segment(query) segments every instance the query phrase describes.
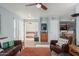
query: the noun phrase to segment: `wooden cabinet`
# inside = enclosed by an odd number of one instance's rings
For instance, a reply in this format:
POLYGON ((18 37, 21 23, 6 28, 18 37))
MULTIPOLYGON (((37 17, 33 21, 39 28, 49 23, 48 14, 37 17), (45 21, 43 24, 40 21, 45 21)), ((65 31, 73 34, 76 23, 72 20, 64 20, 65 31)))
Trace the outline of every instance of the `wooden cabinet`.
POLYGON ((78 47, 74 45, 69 45, 69 53, 73 55, 74 56, 79 56, 79 47, 78 47))
POLYGON ((40 31, 41 29, 40 34, 40 41, 43 42, 48 42, 48 19, 46 18, 41 18, 40 23, 41 23, 40 27, 41 25, 41 28, 40 31))
POLYGON ((46 31, 45 33, 41 33, 41 42, 48 42, 48 33, 46 31))

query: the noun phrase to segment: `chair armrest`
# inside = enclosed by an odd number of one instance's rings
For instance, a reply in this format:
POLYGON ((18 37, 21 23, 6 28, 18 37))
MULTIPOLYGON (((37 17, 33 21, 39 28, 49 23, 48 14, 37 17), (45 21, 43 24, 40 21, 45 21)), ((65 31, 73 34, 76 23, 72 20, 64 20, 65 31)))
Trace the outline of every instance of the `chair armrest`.
POLYGON ((59 54, 60 52, 61 54, 62 50, 59 46, 55 45, 51 45, 50 48, 51 52, 52 50, 59 54))
POLYGON ((21 40, 15 40, 14 43, 15 47, 17 45, 22 45, 22 44, 21 40))
POLYGON ((51 40, 50 45, 57 45, 55 44, 59 41, 55 40, 51 40))
POLYGON ((0 56, 7 56, 7 53, 2 53, 1 51, 0 56))

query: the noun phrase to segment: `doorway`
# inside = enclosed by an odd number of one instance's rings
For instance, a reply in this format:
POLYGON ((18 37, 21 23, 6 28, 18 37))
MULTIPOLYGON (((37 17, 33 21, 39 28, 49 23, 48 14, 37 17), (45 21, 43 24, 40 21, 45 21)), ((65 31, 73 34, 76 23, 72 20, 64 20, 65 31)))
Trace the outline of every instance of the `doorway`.
MULTIPOLYGON (((35 21, 25 21, 25 42, 24 40, 25 44, 25 47, 34 47, 36 42, 35 39, 35 35, 39 37, 39 22, 35 21)), ((38 41, 39 43, 39 40, 38 41)))

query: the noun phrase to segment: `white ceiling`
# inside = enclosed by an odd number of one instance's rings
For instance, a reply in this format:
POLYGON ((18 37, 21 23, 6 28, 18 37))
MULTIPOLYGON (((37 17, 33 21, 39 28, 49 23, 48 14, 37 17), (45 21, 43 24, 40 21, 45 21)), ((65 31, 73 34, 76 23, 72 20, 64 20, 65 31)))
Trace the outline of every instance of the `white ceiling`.
POLYGON ((41 9, 39 9, 34 6, 27 7, 24 5, 27 5, 27 3, 12 3, 6 4, 8 3, 4 3, 0 4, 0 6, 1 6, 16 14, 22 18, 25 19, 29 17, 34 18, 38 18, 42 16, 42 17, 45 16, 56 16, 67 15, 68 14, 69 15, 74 12, 74 6, 77 4, 75 3, 48 3, 44 4, 49 8, 47 9, 49 10, 45 11, 41 9))

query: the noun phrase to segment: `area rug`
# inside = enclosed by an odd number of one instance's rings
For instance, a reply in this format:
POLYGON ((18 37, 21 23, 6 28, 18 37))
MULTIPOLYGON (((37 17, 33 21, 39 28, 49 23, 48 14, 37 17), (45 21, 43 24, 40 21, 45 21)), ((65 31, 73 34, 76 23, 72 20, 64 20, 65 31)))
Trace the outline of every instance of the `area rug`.
POLYGON ((41 47, 34 47, 36 48, 33 47, 31 48, 24 48, 21 52, 16 55, 19 56, 50 56, 51 55, 50 50, 50 48, 44 47, 45 48, 41 47))

